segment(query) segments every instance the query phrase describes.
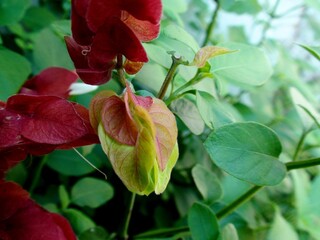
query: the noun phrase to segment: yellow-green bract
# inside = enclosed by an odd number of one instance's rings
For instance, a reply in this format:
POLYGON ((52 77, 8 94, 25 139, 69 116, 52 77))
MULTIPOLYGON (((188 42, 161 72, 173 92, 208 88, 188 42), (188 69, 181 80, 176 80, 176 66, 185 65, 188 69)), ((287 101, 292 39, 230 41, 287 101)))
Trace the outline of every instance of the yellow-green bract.
POLYGON ((178 158, 177 129, 175 117, 162 100, 155 98, 138 96, 132 93, 131 89, 127 86, 126 92, 120 97, 112 92, 102 92, 95 96, 91 103, 90 110, 90 120, 92 125, 97 132, 103 149, 110 161, 115 172, 130 191, 142 195, 148 195, 153 191, 157 194, 163 193, 169 181, 171 172, 178 158))

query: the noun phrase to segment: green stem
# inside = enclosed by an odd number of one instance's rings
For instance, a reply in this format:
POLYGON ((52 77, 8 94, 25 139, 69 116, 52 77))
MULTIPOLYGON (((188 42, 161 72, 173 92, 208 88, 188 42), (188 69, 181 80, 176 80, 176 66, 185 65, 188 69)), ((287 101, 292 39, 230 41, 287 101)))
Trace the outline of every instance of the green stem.
POLYGON ((212 18, 210 24, 209 24, 207 29, 205 38, 202 44, 202 46, 203 46, 207 45, 210 40, 212 33, 217 21, 217 18, 220 7, 220 3, 219 0, 215 0, 216 4, 216 7, 212 16, 212 18))
POLYGON ((291 171, 292 170, 306 168, 315 166, 320 165, 320 158, 312 158, 314 159, 301 160, 303 161, 290 162, 286 163, 287 171, 291 171))
POLYGON ((38 185, 40 180, 40 179, 42 171, 48 159, 48 157, 47 155, 43 157, 40 161, 37 167, 35 174, 34 174, 33 178, 29 191, 29 192, 31 196, 38 185))
POLYGON ((136 195, 137 194, 133 193, 132 192, 130 200, 126 214, 125 222, 124 222, 122 230, 120 233, 120 237, 125 240, 129 239, 128 231, 129 227, 129 225, 133 209, 136 195))
POLYGON ((261 38, 258 44, 259 45, 261 45, 264 41, 266 37, 267 33, 269 30, 270 29, 272 20, 276 18, 276 14, 275 14, 280 2, 280 0, 277 0, 273 8, 269 14, 270 18, 271 19, 267 22, 266 22, 263 28, 261 38))
POLYGON ((230 204, 224 208, 222 210, 218 211, 216 215, 218 219, 221 219, 229 214, 234 210, 244 203, 246 202, 254 196, 256 192, 263 188, 263 186, 254 186, 230 204))
POLYGON ((180 64, 184 63, 181 56, 175 56, 175 54, 172 54, 172 64, 168 72, 160 90, 158 94, 158 98, 161 99, 163 99, 169 86, 175 75, 177 69, 180 64))
POLYGON ((198 83, 205 78, 210 77, 212 78, 213 77, 212 73, 199 73, 199 69, 194 78, 193 78, 189 81, 185 83, 185 84, 181 86, 176 90, 170 96, 166 101, 166 104, 169 105, 170 105, 171 102, 176 99, 180 97, 178 96, 181 96, 181 93, 180 95, 178 94, 187 88, 198 83))
MULTIPOLYGON (((216 214, 218 219, 220 219, 226 216, 241 205, 246 202, 252 197, 253 197, 256 192, 263 188, 263 186, 254 186, 241 196, 229 205, 223 209, 221 210, 216 214)), ((293 162, 289 162, 285 164, 287 169, 287 171, 289 171, 297 169, 301 169, 314 166, 320 165, 320 158, 312 158, 314 159, 310 159, 299 161, 293 162)))
POLYGON ((306 137, 310 131, 311 130, 306 130, 308 131, 304 131, 301 136, 298 143, 293 156, 293 162, 298 160, 299 155, 301 151, 306 137))
MULTIPOLYGON (((240 206, 251 199, 256 193, 264 187, 265 186, 254 186, 251 188, 246 192, 231 203, 216 213, 217 218, 220 220, 228 215, 240 206)), ((176 234, 180 232, 185 232, 189 229, 186 225, 185 227, 177 228, 173 228, 158 230, 151 231, 140 234, 135 237, 157 237, 171 234, 176 234)), ((314 159, 310 159, 294 162, 290 162, 285 164, 288 172, 292 170, 298 169, 302 169, 306 168, 320 165, 320 158, 312 158, 314 159)))

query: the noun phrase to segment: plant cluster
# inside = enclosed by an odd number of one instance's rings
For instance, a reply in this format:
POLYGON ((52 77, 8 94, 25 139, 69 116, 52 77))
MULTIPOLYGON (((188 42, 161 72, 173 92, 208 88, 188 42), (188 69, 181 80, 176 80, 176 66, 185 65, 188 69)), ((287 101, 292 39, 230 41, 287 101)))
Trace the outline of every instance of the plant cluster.
POLYGON ((273 1, 199 0, 64 0, 60 1, 2 0, 0 9, 0 239, 46 240, 166 239, 224 240, 249 239, 320 239, 320 232, 317 226, 320 221, 319 199, 320 131, 319 94, 319 74, 320 48, 313 43, 320 34, 317 28, 319 19, 312 17, 320 8, 318 1, 308 0, 283 10, 283 3, 279 0, 273 1), (288 45, 270 34, 276 27, 276 22, 296 14, 298 22, 310 36, 308 40, 299 36, 307 36, 297 28, 290 42, 306 40, 305 44, 288 45), (254 23, 252 27, 262 32, 258 40, 255 34, 247 34, 248 26, 233 24, 223 31, 223 19, 247 15, 254 23))

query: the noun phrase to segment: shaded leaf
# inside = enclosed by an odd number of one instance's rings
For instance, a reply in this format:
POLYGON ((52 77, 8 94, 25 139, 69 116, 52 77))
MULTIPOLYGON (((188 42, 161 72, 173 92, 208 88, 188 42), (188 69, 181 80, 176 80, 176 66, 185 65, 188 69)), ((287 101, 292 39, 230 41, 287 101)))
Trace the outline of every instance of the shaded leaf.
POLYGON ((78 235, 83 232, 87 230, 95 227, 95 223, 86 215, 80 211, 76 209, 67 209, 63 211, 63 215, 70 221, 70 223, 77 234, 78 235))
POLYGON ((215 127, 219 127, 225 124, 231 123, 235 121, 235 118, 228 110, 223 104, 218 101, 211 95, 205 92, 199 91, 198 90, 196 95, 197 97, 197 106, 201 115, 202 118, 206 124, 209 128, 214 129, 215 127))
MULTIPOLYGON (((68 176, 79 176, 87 174, 96 170, 89 165, 89 164, 82 160, 78 154, 73 150, 57 150, 48 155, 48 160, 47 162, 48 166, 61 174, 68 176)), ((102 162, 100 158, 93 153, 92 154, 86 155, 85 156, 89 161, 97 167, 99 168, 102 164, 102 162)))
POLYGON ((73 187, 71 191, 71 199, 72 203, 82 207, 87 206, 87 207, 96 208, 102 205, 112 198, 114 193, 114 192, 112 187, 108 182, 93 178, 86 177, 88 178, 83 178, 78 181, 73 187))
POLYGON ((59 67, 63 67, 69 69, 73 69, 74 67, 70 58, 68 54, 66 46, 63 40, 49 28, 45 28, 36 35, 34 39, 34 45, 33 58, 36 70, 38 72, 52 66, 59 67))
POLYGON ((15 23, 19 21, 23 16, 28 7, 30 6, 31 2, 30 0, 1 0, 0 5, 0 26, 3 25, 7 25, 15 23))
POLYGON ((204 122, 201 117, 199 111, 196 106, 193 102, 184 98, 173 101, 170 106, 173 112, 174 113, 179 117, 190 130, 193 134, 200 135, 204 130, 205 125, 204 122))
POLYGON ((219 226, 217 219, 213 211, 207 206, 201 203, 200 203, 195 202, 192 206, 189 211, 188 216, 188 223, 192 235, 192 239, 197 240, 213 240, 218 239, 220 233, 219 226))
POLYGON ((192 175, 198 190, 201 194, 206 202, 209 204, 211 204, 220 199, 222 195, 222 188, 218 179, 214 172, 211 171, 203 166, 199 164, 197 164, 192 170, 192 175))
POLYGON ((221 240, 239 240, 239 236, 238 235, 237 230, 233 224, 230 223, 223 227, 223 228, 221 232, 221 240))
POLYGON ((109 239, 109 235, 104 228, 98 226, 98 227, 91 228, 81 233, 79 237, 79 240, 105 240, 109 239))
POLYGON ((268 233, 267 240, 282 239, 299 240, 299 237, 294 228, 281 214, 279 209, 277 207, 276 210, 273 222, 271 226, 271 228, 268 233))
POLYGON ((59 188, 59 196, 62 209, 63 209, 67 208, 70 203, 70 200, 69 195, 64 185, 60 185, 59 188))
POLYGON ((20 88, 31 72, 31 66, 29 62, 22 56, 16 53, 4 48, 0 47, 0 70, 1 68, 0 75, 0 86, 1 84, 0 93, 0 100, 4 101, 10 96, 18 92, 20 88))

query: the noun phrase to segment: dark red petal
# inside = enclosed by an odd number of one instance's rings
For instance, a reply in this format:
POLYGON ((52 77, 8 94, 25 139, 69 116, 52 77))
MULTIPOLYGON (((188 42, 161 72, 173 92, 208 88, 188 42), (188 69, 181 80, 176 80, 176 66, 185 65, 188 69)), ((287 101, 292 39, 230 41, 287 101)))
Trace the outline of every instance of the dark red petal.
POLYGON ((36 143, 57 144, 64 144, 75 140, 83 136, 88 133, 87 127, 83 120, 76 111, 73 104, 64 99, 53 96, 40 96, 20 95, 16 95, 9 98, 7 106, 14 110, 20 110, 23 115, 23 125, 21 131, 22 136, 36 143))
POLYGON ((152 40, 158 37, 160 29, 160 25, 159 23, 155 24, 152 23, 147 21, 139 20, 130 15, 129 15, 125 18, 124 23, 127 24, 136 35, 140 41, 147 42, 152 40))
POLYGON ((161 0, 134 0, 136 1, 128 0, 122 0, 121 3, 121 10, 125 10, 137 19, 141 20, 148 21, 154 24, 158 24, 160 21, 162 13, 162 7, 161 0))
POLYGON ((4 149, 0 149, 0 179, 3 179, 6 172, 7 171, 14 166, 27 157, 27 155, 26 151, 22 148, 18 146, 14 146, 14 147, 4 149))
POLYGON ((101 118, 104 129, 107 134, 112 138, 121 143, 128 145, 135 145, 137 137, 137 130, 135 124, 127 113, 125 103, 119 97, 115 96, 110 96, 106 101, 101 113, 101 118))
POLYGON ((87 55, 90 50, 90 46, 83 46, 78 44, 73 38, 67 36, 64 38, 67 46, 67 49, 71 58, 74 63, 76 69, 87 69, 89 68, 88 65, 87 55))
POLYGON ((21 116, 17 113, 6 110, 5 107, 0 107, 0 149, 3 148, 12 146, 17 144, 21 142, 21 133, 20 135, 22 125, 21 118, 21 116))
POLYGON ((97 32, 100 27, 105 24, 107 18, 117 17, 120 18, 121 14, 121 10, 120 5, 121 0, 111 0, 107 1, 101 0, 97 0, 93 1, 90 1, 87 11, 86 19, 88 23, 89 28, 94 32, 97 32))
POLYGON ((0 180, 0 204, 1 208, 0 215, 0 220, 1 222, 8 219, 9 218, 18 211, 18 210, 26 205, 29 198, 29 196, 28 192, 24 191, 20 186, 12 182, 5 182, 2 180, 0 180))
POLYGON ((81 46, 76 43, 73 38, 67 37, 65 37, 66 45, 67 43, 67 48, 71 58, 73 61, 77 72, 79 76, 85 83, 93 85, 100 85, 109 81, 111 77, 111 73, 114 66, 114 63, 107 63, 103 68, 97 69, 93 69, 89 67, 88 62, 87 55, 88 55, 90 51, 90 47, 81 46))
POLYGON ((118 54, 122 54, 131 61, 138 62, 147 62, 148 60, 146 53, 141 43, 132 30, 118 18, 113 18, 106 21, 106 24, 101 27, 94 38, 93 43, 89 57, 89 62, 90 66, 94 68, 98 68, 107 63, 113 58, 115 58, 118 54))
POLYGON ((68 221, 63 217, 57 214, 53 213, 51 213, 52 220, 61 228, 66 238, 66 239, 70 240, 75 239, 75 235, 68 221))
POLYGON ((42 240, 75 240, 76 237, 72 230, 70 225, 63 217, 50 213, 39 206, 28 197, 28 193, 15 183, 2 181, 0 184, 0 201, 1 207, 0 218, 1 222, 0 227, 0 234, 8 238, 1 237, 5 239, 42 240))
POLYGON ((30 79, 25 83, 19 93, 23 93, 31 95, 48 95, 57 96, 65 98, 69 97, 69 91, 71 84, 75 82, 78 78, 77 74, 69 70, 62 68, 56 67, 52 67, 44 70, 39 74, 30 79))
POLYGON ((87 10, 89 1, 87 0, 73 0, 72 3, 71 19, 71 23, 72 35, 78 44, 83 45, 90 45, 92 40, 92 37, 94 34, 89 28, 87 25, 86 18, 85 20, 86 10, 87 10))

